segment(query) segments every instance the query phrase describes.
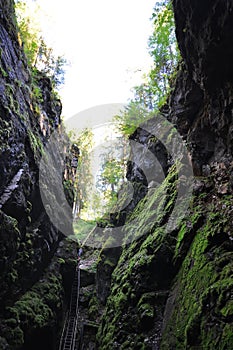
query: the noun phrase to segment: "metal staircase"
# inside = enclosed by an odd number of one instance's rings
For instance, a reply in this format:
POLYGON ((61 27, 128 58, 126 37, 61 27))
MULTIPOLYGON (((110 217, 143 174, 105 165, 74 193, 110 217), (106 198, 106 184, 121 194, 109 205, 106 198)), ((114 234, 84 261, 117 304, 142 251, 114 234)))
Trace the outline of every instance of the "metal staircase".
POLYGON ((78 303, 79 299, 80 283, 80 274, 79 263, 76 268, 75 276, 73 282, 71 295, 70 306, 65 319, 64 325, 60 342, 59 350, 78 350, 77 336, 78 324, 77 319, 78 321, 78 303))

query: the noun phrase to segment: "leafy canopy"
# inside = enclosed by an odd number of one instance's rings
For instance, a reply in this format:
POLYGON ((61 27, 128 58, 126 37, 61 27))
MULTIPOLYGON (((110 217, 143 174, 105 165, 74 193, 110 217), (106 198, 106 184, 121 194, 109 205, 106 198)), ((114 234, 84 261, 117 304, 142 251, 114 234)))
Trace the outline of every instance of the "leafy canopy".
POLYGON ((153 32, 148 41, 149 52, 153 59, 153 66, 149 73, 144 78, 146 82, 138 86, 134 87, 134 97, 120 116, 116 116, 115 119, 119 126, 120 131, 125 135, 128 136, 133 133, 140 124, 150 118, 156 111, 157 113, 167 99, 171 89, 172 80, 173 80, 180 57, 175 32, 174 16, 171 1, 163 1, 161 2, 157 2, 152 16, 153 24, 153 32))
POLYGON ((54 87, 57 88, 62 84, 64 84, 64 78, 65 70, 64 68, 67 63, 66 59, 62 56, 54 56, 53 49, 47 46, 42 36, 40 26, 37 20, 38 14, 40 10, 38 4, 35 8, 34 14, 31 12, 26 2, 19 0, 15 2, 15 8, 19 32, 19 38, 20 42, 24 49, 28 64, 32 71, 36 73, 37 70, 45 74, 50 77, 54 87))
MULTIPOLYGON (((93 133, 90 129, 86 128, 80 134, 75 140, 75 144, 76 144, 80 152, 78 161, 78 165, 76 174, 75 189, 76 194, 75 195, 75 208, 76 216, 80 216, 81 211, 88 206, 88 201, 90 197, 89 195, 93 183, 93 179, 91 167, 91 160, 90 153, 93 146, 93 133)), ((73 139, 77 136, 73 135, 68 135, 73 139)))

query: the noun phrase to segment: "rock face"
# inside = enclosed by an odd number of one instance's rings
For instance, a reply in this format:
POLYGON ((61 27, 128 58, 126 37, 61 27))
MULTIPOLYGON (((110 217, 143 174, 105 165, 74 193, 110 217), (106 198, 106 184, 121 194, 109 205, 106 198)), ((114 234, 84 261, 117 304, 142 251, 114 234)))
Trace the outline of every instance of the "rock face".
MULTIPOLYGON (((141 128, 130 139, 143 147, 131 150, 134 156, 128 167, 127 178, 132 183, 136 195, 124 212, 111 217, 111 223, 119 226, 125 223, 123 239, 126 243, 122 249, 105 247, 101 252, 97 269, 97 287, 95 292, 93 271, 89 273, 83 272, 86 279, 81 291, 81 312, 91 320, 87 326, 90 330, 84 336, 92 335, 87 341, 93 349, 97 322, 99 326, 96 347, 102 350, 117 349, 153 350, 162 349, 208 349, 231 350, 233 342, 233 280, 232 276, 233 248, 233 205, 232 201, 233 181, 233 120, 232 115, 233 99, 233 47, 233 2, 224 0, 201 1, 183 0, 173 0, 177 35, 183 60, 178 73, 175 86, 164 112, 165 116, 174 124, 190 150, 195 178, 193 186, 192 199, 185 208, 177 202, 178 189, 188 180, 185 174, 179 180, 179 167, 164 146, 141 128), (147 148, 158 159, 161 168, 155 181, 148 181, 139 167, 148 172, 153 166, 147 155, 147 148), (174 211, 183 218, 171 229, 167 229, 170 217, 174 211)), ((41 201, 38 182, 40 158, 51 132, 59 128, 61 104, 54 94, 49 79, 39 72, 32 78, 18 40, 12 0, 0 0, 0 38, 1 42, 0 83, 0 281, 0 348, 9 350, 40 349, 56 349, 57 335, 67 301, 64 295, 70 293, 75 263, 75 247, 67 241, 61 242, 62 235, 50 222, 41 201)), ((67 198, 72 204, 71 172, 65 171, 67 198)), ((172 133, 165 136, 172 142, 172 133)), ((157 123, 154 118, 150 122, 152 126, 157 123)), ((76 159, 79 150, 73 150, 76 159)))
MULTIPOLYGON (((177 184, 177 172, 171 161, 161 187, 145 190, 140 200, 125 226, 125 236, 133 235, 138 238, 124 248, 117 264, 112 273, 110 294, 107 298, 105 313, 98 331, 98 342, 100 350, 115 349, 231 349, 233 342, 233 282, 232 273, 233 251, 233 203, 232 199, 233 183, 233 117, 232 113, 233 99, 233 48, 233 5, 232 1, 215 0, 209 1, 173 0, 177 36, 183 60, 178 73, 175 86, 164 112, 166 116, 175 126, 190 150, 195 177, 192 198, 184 218, 170 233, 166 228, 169 216, 176 206, 177 184)), ((142 175, 135 166, 130 166, 127 178, 147 186, 142 175)), ((144 146, 150 148, 149 140, 144 131, 137 130, 133 138, 138 141, 144 139, 144 146)), ((165 152, 160 161, 166 165, 165 152)), ((101 266, 104 264, 102 255, 101 266)))
POLYGON ((202 166, 210 163, 214 161, 221 161, 228 158, 231 160, 233 152, 232 135, 232 90, 233 72, 232 63, 233 51, 231 43, 233 40, 233 33, 232 24, 233 16, 232 1, 215 1, 214 2, 206 1, 201 4, 190 1, 180 1, 178 0, 174 2, 174 9, 176 24, 176 31, 180 49, 184 60, 184 65, 177 80, 176 87, 170 102, 170 112, 169 117, 177 126, 180 133, 186 136, 187 141, 192 149, 193 160, 196 171, 198 175, 202 175, 202 166))
MULTIPOLYGON (((1 234, 1 264, 4 272, 1 276, 5 282, 8 275, 14 275, 15 289, 12 293, 19 293, 21 287, 16 285, 18 272, 14 269, 17 259, 21 259, 21 268, 20 277, 24 279, 24 273, 29 280, 36 277, 36 272, 42 268, 45 261, 52 253, 60 236, 55 228, 50 224, 40 199, 38 183, 38 162, 46 139, 43 135, 45 124, 41 125, 40 119, 42 114, 46 115, 47 123, 46 131, 48 135, 56 126, 60 117, 61 106, 60 101, 51 97, 52 89, 51 84, 46 77, 40 79, 43 96, 40 106, 33 93, 33 83, 22 52, 17 41, 17 32, 12 23, 9 33, 3 24, 5 19, 10 24, 13 19, 13 12, 8 14, 2 20, 0 27, 0 35, 2 44, 1 53, 1 75, 0 79, 1 91, 1 114, 0 121, 1 127, 0 131, 1 141, 0 173, 1 217, 1 234), (12 242, 8 237, 12 235, 14 231, 16 235, 12 242), (27 259, 21 257, 25 253, 29 254, 27 259), (25 246, 30 246, 30 252, 25 250, 25 246), (21 256, 16 255, 21 251, 21 256)), ((1 295, 1 306, 7 301, 7 295, 1 295)), ((9 295, 9 288, 3 288, 1 292, 9 295)), ((7 8, 4 2, 2 9, 7 8)))
MULTIPOLYGON (((61 103, 53 91, 51 81, 43 74, 37 71, 32 75, 28 67, 22 48, 19 43, 13 3, 11 0, 0 0, 0 43, 1 47, 0 70, 0 272, 0 324, 0 349, 27 349, 36 348, 36 342, 49 350, 55 347, 54 338, 57 331, 64 301, 64 293, 61 273, 59 269, 51 268, 50 263, 63 236, 51 223, 47 215, 41 200, 39 186, 39 163, 44 147, 52 131, 60 128, 61 103), (44 269, 48 269, 43 280, 42 276, 44 269)), ((71 263, 70 274, 73 268, 71 263)))

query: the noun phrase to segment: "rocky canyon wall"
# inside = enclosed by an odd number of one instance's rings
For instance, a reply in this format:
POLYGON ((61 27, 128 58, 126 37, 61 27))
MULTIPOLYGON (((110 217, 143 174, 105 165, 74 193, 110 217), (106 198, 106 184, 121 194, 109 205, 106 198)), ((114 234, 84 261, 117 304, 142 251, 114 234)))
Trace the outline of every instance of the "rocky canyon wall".
MULTIPOLYGON (((53 89, 51 81, 42 73, 29 69, 20 41, 15 17, 13 0, 0 0, 0 7, 0 272, 0 324, 0 349, 23 349, 40 348, 53 349, 57 340, 57 331, 61 323, 65 300, 64 296, 63 279, 71 273, 71 281, 67 282, 68 288, 72 280, 72 272, 75 265, 74 257, 76 252, 72 246, 67 250, 66 243, 61 243, 58 253, 57 249, 63 236, 51 222, 46 212, 41 199, 39 185, 39 163, 49 137, 53 131, 61 129, 61 103, 53 89), (66 256, 66 267, 63 254, 66 256)), ((62 142, 63 135, 61 130, 60 137, 62 142)))
MULTIPOLYGON (((194 184, 192 196, 184 217, 177 227, 168 233, 166 229, 168 218, 176 204, 177 181, 175 168, 171 166, 163 183, 159 188, 151 189, 136 207, 125 226, 125 236, 133 235, 138 238, 124 248, 111 277, 110 294, 107 299, 106 308, 98 334, 99 348, 103 350, 108 349, 181 349, 231 349, 233 342, 233 281, 232 274, 233 252, 233 203, 232 199, 233 183, 233 117, 232 113, 233 91, 232 63, 233 59, 233 2, 220 0, 209 1, 173 0, 177 37, 183 61, 179 68, 174 88, 167 104, 163 109, 164 116, 173 123, 185 142, 191 154, 194 177, 194 184), (163 197, 166 192, 166 202, 163 197)), ((129 179, 140 181, 136 167, 131 167, 129 179)), ((135 140, 143 139, 144 132, 139 129, 134 135, 135 140)), ((149 148, 149 138, 144 138, 144 145, 149 148)), ((105 260, 101 260, 102 271, 105 260)), ((137 162, 140 164, 140 154, 137 162)))

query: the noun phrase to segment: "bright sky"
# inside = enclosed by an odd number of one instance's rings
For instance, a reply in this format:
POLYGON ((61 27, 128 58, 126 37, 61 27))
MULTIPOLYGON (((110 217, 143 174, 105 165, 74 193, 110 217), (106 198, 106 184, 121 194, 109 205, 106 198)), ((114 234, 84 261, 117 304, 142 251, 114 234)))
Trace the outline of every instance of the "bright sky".
POLYGON ((148 71, 152 63, 147 48, 148 39, 152 31, 152 24, 150 20, 156 0, 77 0, 36 0, 44 12, 41 22, 42 26, 45 30, 46 42, 53 47, 56 53, 63 54, 71 64, 67 69, 65 85, 60 92, 63 104, 63 115, 68 118, 85 109, 98 105, 109 103, 125 103, 131 96, 130 89, 141 82, 143 73, 148 71))

